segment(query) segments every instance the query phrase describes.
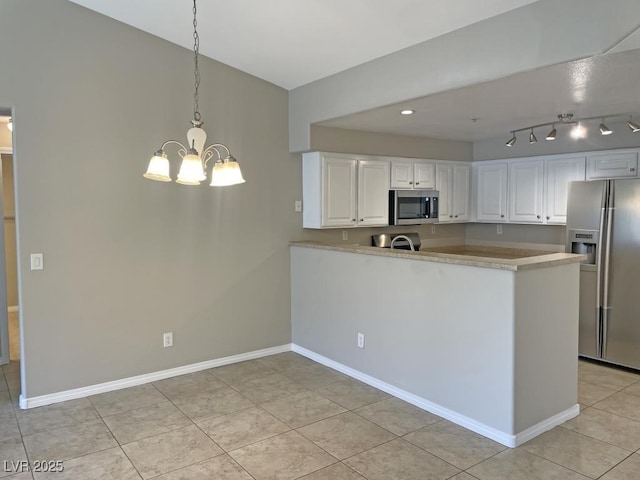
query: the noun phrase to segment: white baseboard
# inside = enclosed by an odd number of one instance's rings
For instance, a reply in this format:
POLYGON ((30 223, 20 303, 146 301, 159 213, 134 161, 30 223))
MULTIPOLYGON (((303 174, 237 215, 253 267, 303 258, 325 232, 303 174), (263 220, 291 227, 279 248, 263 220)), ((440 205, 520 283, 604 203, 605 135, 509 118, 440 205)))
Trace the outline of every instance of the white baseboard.
POLYGON ((216 359, 183 366, 122 379, 40 396, 32 397, 24 397, 21 393, 19 403, 20 409, 27 409, 84 397, 140 385, 173 377, 212 368, 254 359, 285 352, 291 351, 291 344, 283 345, 216 359))
POLYGON ((7 310, 9 313, 18 312, 19 310, 19 309, 18 305, 12 305, 14 306, 9 306, 8 305, 7 310))
POLYGON ((538 435, 578 415, 579 411, 579 404, 574 406, 539 423, 515 435, 501 431, 406 391, 318 354, 296 344, 291 344, 291 350, 324 365, 381 390, 429 412, 444 418, 454 423, 511 448, 515 448, 538 435))

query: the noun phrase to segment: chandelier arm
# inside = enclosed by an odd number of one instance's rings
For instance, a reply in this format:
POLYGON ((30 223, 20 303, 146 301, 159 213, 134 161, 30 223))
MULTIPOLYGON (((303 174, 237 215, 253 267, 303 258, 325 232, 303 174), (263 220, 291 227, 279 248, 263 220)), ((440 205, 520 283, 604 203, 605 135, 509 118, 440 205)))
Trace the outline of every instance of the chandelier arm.
POLYGON ((219 151, 214 147, 207 147, 203 153, 201 159, 202 157, 203 164, 205 169, 206 169, 208 162, 213 156, 214 155, 213 151, 217 152, 217 157, 216 161, 221 160, 221 156, 219 151))
POLYGON ((231 156, 230 150, 229 149, 226 145, 219 143, 215 143, 206 148, 208 149, 210 148, 221 147, 226 150, 227 154, 227 157, 231 156))
POLYGON ((188 148, 180 142, 175 140, 166 140, 162 145, 160 151, 164 151, 166 146, 172 144, 178 145, 180 148, 178 149, 178 153, 181 158, 185 156, 188 152, 188 148))

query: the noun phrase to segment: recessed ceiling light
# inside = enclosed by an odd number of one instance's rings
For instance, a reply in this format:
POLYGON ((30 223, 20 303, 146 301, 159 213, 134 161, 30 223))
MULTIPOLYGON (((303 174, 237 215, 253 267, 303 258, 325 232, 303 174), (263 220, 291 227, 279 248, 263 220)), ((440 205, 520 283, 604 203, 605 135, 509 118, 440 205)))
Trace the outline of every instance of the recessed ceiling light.
POLYGON ((402 109, 400 113, 403 115, 411 115, 416 112, 415 111, 411 109, 404 109, 403 111, 402 109))

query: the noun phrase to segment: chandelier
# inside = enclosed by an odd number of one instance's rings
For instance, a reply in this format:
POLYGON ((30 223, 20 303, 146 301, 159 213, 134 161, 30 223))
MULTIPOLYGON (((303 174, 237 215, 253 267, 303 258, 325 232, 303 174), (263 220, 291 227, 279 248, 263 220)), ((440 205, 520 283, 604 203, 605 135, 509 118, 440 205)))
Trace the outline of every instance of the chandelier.
POLYGON ((206 169, 209 161, 215 157, 212 169, 210 186, 225 186, 239 184, 245 182, 238 163, 226 146, 220 143, 215 143, 205 148, 206 136, 198 106, 198 91, 200 83, 200 75, 198 66, 199 46, 199 36, 197 30, 197 13, 196 0, 193 2, 194 74, 195 79, 194 92, 194 117, 191 121, 191 127, 187 132, 187 146, 175 140, 169 140, 163 143, 160 149, 155 152, 150 161, 146 172, 143 176, 148 179, 164 182, 171 182, 169 159, 164 149, 169 145, 178 145, 178 154, 182 160, 176 182, 185 185, 198 185, 206 179, 206 169))

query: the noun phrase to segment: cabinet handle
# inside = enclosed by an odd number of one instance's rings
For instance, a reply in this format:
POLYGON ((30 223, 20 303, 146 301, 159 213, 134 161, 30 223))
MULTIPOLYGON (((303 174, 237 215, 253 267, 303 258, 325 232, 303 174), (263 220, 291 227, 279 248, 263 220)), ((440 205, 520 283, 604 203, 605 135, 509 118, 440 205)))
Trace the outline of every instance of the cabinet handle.
POLYGON ((415 185, 419 185, 420 183, 421 182, 416 182, 415 185))
POLYGON ((503 214, 501 214, 500 217, 503 218, 506 216, 503 214))
POLYGON ((539 219, 542 217, 539 215, 537 215, 536 218, 539 219))
POLYGON ((455 215, 455 218, 458 218, 458 215, 455 215))
POLYGON ((631 169, 630 167, 630 172, 634 172, 636 169, 632 167, 631 169))
POLYGON ((450 215, 449 218, 453 218, 453 215, 450 215))
POLYGON ((549 220, 550 220, 550 216, 547 216, 546 219, 549 220))
POLYGON ((351 220, 351 222, 355 223, 356 221, 355 217, 354 219, 351 220))
POLYGON ((409 184, 413 184, 414 182, 413 181, 409 181, 409 184))
POLYGON ((365 220, 361 218, 360 221, 361 222, 363 222, 365 220))

